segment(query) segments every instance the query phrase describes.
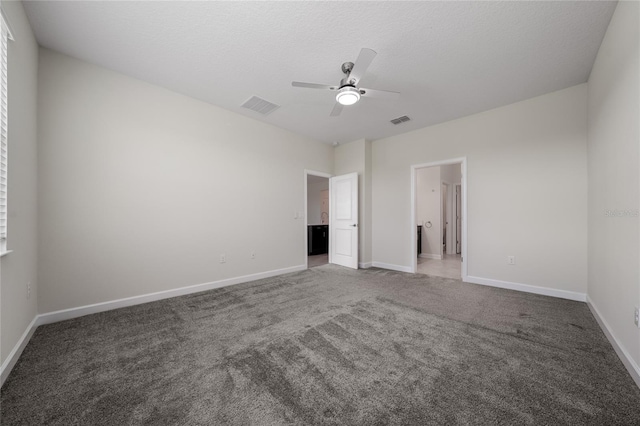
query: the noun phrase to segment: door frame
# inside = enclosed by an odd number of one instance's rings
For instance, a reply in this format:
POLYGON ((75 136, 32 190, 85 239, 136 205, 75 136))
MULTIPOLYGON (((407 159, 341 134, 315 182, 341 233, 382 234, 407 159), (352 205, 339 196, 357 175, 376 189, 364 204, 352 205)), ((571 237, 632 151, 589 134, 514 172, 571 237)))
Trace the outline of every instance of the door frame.
POLYGON ((447 233, 447 239, 446 243, 447 247, 447 252, 442 254, 456 254, 456 233, 457 233, 455 220, 456 216, 455 208, 456 206, 455 193, 456 187, 460 185, 446 180, 442 180, 442 184, 447 186, 447 196, 446 205, 447 213, 445 219, 448 223, 446 231, 447 233))
POLYGON ((448 253, 450 246, 450 239, 451 235, 449 227, 450 207, 449 208, 450 194, 450 189, 452 185, 448 182, 444 180, 441 180, 441 191, 446 189, 445 197, 443 201, 443 194, 441 194, 441 206, 440 210, 441 216, 441 226, 443 234, 441 240, 444 242, 441 245, 441 251, 442 259, 448 253))
MULTIPOLYGON (((455 184, 455 188, 456 190, 454 196, 453 204, 454 208, 452 219, 453 218, 452 222, 454 222, 455 234, 454 243, 455 247, 454 250, 454 254, 458 254, 458 242, 461 237, 458 232, 458 225, 457 206, 458 204, 457 199, 458 187, 460 187, 460 197, 462 201, 462 185, 460 184, 455 184)), ((461 217, 462 219, 462 207, 460 207, 461 217)), ((462 234, 462 223, 461 228, 460 234, 462 234)), ((462 250, 462 247, 459 248, 462 250)), ((461 200, 460 204, 462 204, 461 200)))
POLYGON ((416 225, 416 212, 417 188, 416 181, 418 169, 431 167, 460 164, 461 170, 461 186, 462 192, 461 196, 462 202, 462 227, 461 278, 463 282, 467 282, 467 267, 468 263, 467 248, 468 244, 467 229, 467 157, 460 157, 446 160, 411 165, 411 180, 410 185, 411 191, 410 220, 410 231, 409 235, 410 245, 410 252, 411 258, 409 263, 411 266, 411 273, 416 273, 417 269, 416 225))
MULTIPOLYGON (((304 259, 305 269, 308 269, 308 202, 308 176, 311 175, 325 178, 330 179, 333 175, 326 173, 312 170, 304 169, 304 237, 304 251, 305 255, 304 259)), ((331 202, 331 188, 328 184, 329 190, 329 209, 331 202)), ((328 257, 329 263, 331 263, 331 252, 329 249, 328 257)))

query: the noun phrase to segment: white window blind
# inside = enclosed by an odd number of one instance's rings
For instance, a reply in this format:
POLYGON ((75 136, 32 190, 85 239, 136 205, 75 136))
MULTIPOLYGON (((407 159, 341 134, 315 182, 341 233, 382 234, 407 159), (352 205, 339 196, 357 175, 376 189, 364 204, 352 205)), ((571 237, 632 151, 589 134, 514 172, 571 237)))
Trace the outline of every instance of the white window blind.
POLYGON ((7 71, 8 49, 8 40, 10 37, 9 29, 3 15, 0 20, 1 32, 1 38, 0 42, 1 46, 0 83, 0 252, 6 251, 7 229, 7 182, 8 178, 7 174, 8 168, 8 109, 7 104, 8 90, 7 71))

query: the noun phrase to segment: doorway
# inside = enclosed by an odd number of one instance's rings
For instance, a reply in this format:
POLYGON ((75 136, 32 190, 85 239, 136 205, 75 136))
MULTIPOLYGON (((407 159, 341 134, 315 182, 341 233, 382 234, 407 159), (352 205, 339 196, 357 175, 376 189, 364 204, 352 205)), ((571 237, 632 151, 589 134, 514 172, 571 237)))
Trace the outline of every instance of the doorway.
POLYGON ((455 199, 455 227, 456 231, 455 248, 455 254, 461 254, 461 250, 462 230, 462 187, 458 183, 455 187, 456 188, 455 199))
POLYGON ((318 172, 305 171, 305 196, 306 202, 305 209, 307 269, 324 265, 329 263, 329 238, 330 234, 329 230, 330 200, 329 175, 318 172))
POLYGON ((411 166, 411 234, 412 272, 465 280, 467 275, 466 242, 466 158, 460 158, 411 166))
MULTIPOLYGON (((442 254, 446 255, 448 251, 448 239, 450 235, 450 231, 448 231, 449 225, 449 192, 449 188, 450 184, 442 181, 441 188, 441 210, 442 242, 442 254)), ((455 167, 455 165, 451 165, 450 167, 455 167)))

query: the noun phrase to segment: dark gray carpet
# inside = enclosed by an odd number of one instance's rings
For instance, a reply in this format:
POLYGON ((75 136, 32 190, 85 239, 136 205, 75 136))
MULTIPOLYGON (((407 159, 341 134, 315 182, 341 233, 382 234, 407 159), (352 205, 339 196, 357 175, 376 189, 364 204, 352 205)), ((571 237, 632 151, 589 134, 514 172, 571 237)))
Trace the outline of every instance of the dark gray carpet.
POLYGON ((81 424, 296 425, 556 424, 640 425, 640 393, 584 303, 461 283, 455 280, 374 269, 357 271, 327 265, 297 273, 80 318, 38 328, 1 392, 2 424, 81 424))

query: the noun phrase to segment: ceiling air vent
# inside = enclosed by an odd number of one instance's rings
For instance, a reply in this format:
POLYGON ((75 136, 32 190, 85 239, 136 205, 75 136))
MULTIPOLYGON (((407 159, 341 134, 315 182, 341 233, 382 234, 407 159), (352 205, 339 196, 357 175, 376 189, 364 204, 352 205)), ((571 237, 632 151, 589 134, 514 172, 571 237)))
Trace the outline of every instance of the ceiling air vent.
POLYGON ((395 125, 397 125, 411 120, 410 119, 408 116, 402 116, 391 120, 389 121, 395 125))
POLYGON ((242 103, 242 107, 252 110, 263 115, 267 115, 275 110, 280 107, 280 106, 267 101, 256 96, 253 96, 243 104, 242 103))

